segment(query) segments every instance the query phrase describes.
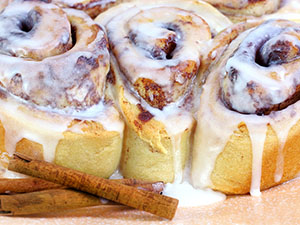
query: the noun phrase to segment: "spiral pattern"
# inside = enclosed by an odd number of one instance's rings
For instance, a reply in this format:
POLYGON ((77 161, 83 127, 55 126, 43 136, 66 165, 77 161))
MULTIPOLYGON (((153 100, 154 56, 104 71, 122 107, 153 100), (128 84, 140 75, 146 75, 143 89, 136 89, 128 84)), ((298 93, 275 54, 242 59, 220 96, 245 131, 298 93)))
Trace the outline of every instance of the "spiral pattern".
MULTIPOLYGON (((87 173, 107 178, 115 171, 118 166, 121 154, 124 125, 111 97, 106 92, 106 78, 110 67, 108 45, 107 38, 102 27, 95 23, 86 13, 73 9, 63 9, 54 4, 39 0, 16 0, 8 5, 0 14, 0 148, 0 163, 7 169, 6 160, 16 152, 34 157, 38 155, 40 159, 87 173)), ((0 174, 4 169, 0 167, 0 174)))
MULTIPOLYGON (((228 20, 222 21, 218 17, 214 18, 203 10, 198 10, 204 3, 189 1, 155 1, 154 3, 142 5, 142 3, 135 2, 131 4, 123 4, 122 7, 127 9, 114 16, 114 10, 110 11, 109 19, 102 20, 101 17, 96 19, 101 23, 105 24, 112 52, 117 61, 120 68, 130 86, 134 87, 135 91, 151 106, 162 110, 167 105, 180 99, 187 91, 194 79, 200 67, 201 49, 206 41, 210 40, 223 26, 223 24, 229 23, 228 20), (196 5, 193 9, 193 4, 196 5)), ((216 13, 210 7, 211 13, 216 13)))
POLYGON ((279 8, 281 1, 282 0, 235 0, 231 1, 225 0, 204 0, 207 2, 211 4, 227 15, 239 16, 243 15, 250 16, 262 16, 262 15, 271 13, 275 11, 279 8))
POLYGON ((126 127, 124 134, 123 152, 120 164, 121 173, 124 177, 135 178, 155 181, 160 180, 167 182, 180 181, 182 177, 182 173, 188 157, 191 135, 193 130, 194 122, 192 111, 195 104, 194 90, 197 86, 197 74, 205 70, 208 64, 217 59, 217 54, 210 54, 209 44, 217 33, 232 24, 229 20, 214 8, 205 2, 190 0, 155 0, 150 2, 146 0, 140 0, 121 4, 97 16, 96 21, 106 26, 111 52, 111 68, 110 81, 113 87, 115 97, 124 116, 126 127))
POLYGON ((88 14, 93 18, 110 8, 119 4, 123 2, 127 2, 131 0, 47 0, 45 1, 51 2, 61 7, 72 8, 85 11, 88 14))
POLYGON ((207 77, 200 99, 199 109, 197 113, 197 125, 193 152, 192 173, 193 185, 200 187, 209 187, 227 193, 236 194, 251 193, 251 195, 260 195, 260 191, 294 178, 299 172, 299 141, 300 125, 299 120, 300 116, 299 85, 299 24, 291 21, 283 20, 269 20, 267 21, 254 21, 237 24, 227 29, 223 33, 228 34, 231 40, 217 63, 212 66, 207 77))
POLYGON ((106 75, 109 69, 109 57, 107 40, 102 29, 83 13, 75 10, 63 10, 54 5, 41 2, 31 1, 11 3, 0 15, 0 77, 1 87, 12 94, 21 98, 26 101, 39 106, 45 106, 57 109, 71 109, 82 110, 98 103, 103 97, 106 75))
POLYGON ((243 39, 239 47, 228 60, 225 69, 224 75, 222 79, 222 98, 227 107, 233 110, 243 113, 269 114, 270 112, 283 109, 299 100, 299 85, 300 81, 299 77, 300 55, 300 28, 297 23, 286 21, 268 21, 248 33, 247 37, 243 39))

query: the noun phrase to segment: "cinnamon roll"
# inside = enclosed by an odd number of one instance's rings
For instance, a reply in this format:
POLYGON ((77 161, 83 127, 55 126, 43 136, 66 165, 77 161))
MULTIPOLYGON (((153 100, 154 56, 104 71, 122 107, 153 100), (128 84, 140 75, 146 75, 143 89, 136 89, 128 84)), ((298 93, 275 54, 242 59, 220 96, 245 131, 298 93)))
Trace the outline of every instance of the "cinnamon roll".
POLYGON ((51 2, 58 5, 58 6, 63 7, 72 8, 85 11, 88 14, 93 18, 94 18, 111 7, 115 6, 123 2, 127 2, 131 0, 44 0, 50 2, 51 2))
POLYGON ((16 151, 37 156, 51 162, 99 176, 108 177, 114 172, 118 165, 121 153, 123 130, 123 123, 112 101, 106 93, 106 78, 110 64, 107 38, 102 28, 83 12, 71 9, 62 9, 53 4, 44 3, 40 1, 16 1, 7 6, 0 14, 0 146, 1 162, 5 168, 7 158, 16 151))
POLYGON ((224 0, 204 0, 207 2, 211 4, 215 7, 217 8, 223 13, 228 16, 234 21, 236 22, 244 20, 250 17, 258 17, 275 12, 277 11, 277 10, 280 6, 281 0, 241 0, 224 0))
POLYGON ((167 182, 180 181, 182 177, 182 171, 187 161, 191 135, 195 122, 192 116, 194 93, 192 89, 195 85, 197 72, 207 65, 201 59, 203 50, 217 33, 232 23, 214 8, 202 1, 186 0, 160 0, 150 1, 142 0, 121 4, 99 15, 95 20, 106 27, 111 51, 111 70, 110 79, 114 86, 113 92, 126 121, 121 168, 123 176, 153 181, 160 180, 167 182))
POLYGON ((268 188, 296 177, 300 170, 300 151, 299 146, 300 120, 300 78, 299 74, 300 58, 300 24, 285 20, 269 20, 259 25, 255 23, 237 24, 224 32, 233 33, 232 41, 218 61, 211 70, 203 87, 197 118, 198 122, 195 134, 193 151, 192 170, 192 182, 197 187, 209 187, 222 192, 233 194, 241 194, 249 192, 253 195, 259 195, 261 190, 268 188))

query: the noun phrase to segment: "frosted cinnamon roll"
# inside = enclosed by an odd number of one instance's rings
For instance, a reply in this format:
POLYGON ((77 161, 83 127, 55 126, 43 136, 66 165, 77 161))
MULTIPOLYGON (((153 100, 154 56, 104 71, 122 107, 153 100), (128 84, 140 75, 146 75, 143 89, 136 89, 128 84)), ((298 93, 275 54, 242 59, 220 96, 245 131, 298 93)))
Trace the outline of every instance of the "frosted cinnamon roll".
POLYGON ((229 194, 241 194, 249 192, 253 195, 259 195, 260 191, 296 177, 300 170, 299 156, 300 113, 300 80, 299 76, 300 58, 300 25, 291 21, 281 20, 269 20, 258 26, 254 24, 242 24, 229 28, 228 32, 240 31, 235 33, 233 39, 218 62, 211 71, 203 88, 203 92, 201 96, 199 110, 197 114, 198 122, 195 134, 195 141, 193 151, 192 174, 193 184, 197 187, 209 187, 229 194))
POLYGON ((154 1, 138 1, 122 4, 109 10, 97 17, 96 21, 102 24, 106 27, 111 50, 111 69, 110 80, 115 85, 114 93, 127 124, 125 129, 123 151, 121 162, 121 169, 123 176, 153 181, 160 180, 167 182, 180 181, 182 177, 182 171, 185 165, 189 151, 190 139, 194 125, 194 121, 192 117, 194 93, 192 89, 196 81, 196 76, 202 65, 201 58, 202 51, 215 34, 231 24, 229 20, 209 5, 200 1, 156 0, 154 1))
POLYGON ((110 65, 107 39, 102 28, 83 12, 70 9, 63 10, 52 4, 34 1, 12 2, 0 15, 0 122, 0 148, 1 162, 5 168, 6 160, 16 151, 37 156, 51 162, 99 176, 106 177, 110 176, 118 166, 121 152, 123 124, 112 102, 106 95, 106 77, 110 65))
POLYGON ((111 7, 115 6, 123 2, 127 2, 132 0, 44 0, 56 4, 61 7, 72 8, 85 11, 88 14, 93 18, 97 16, 111 7))
POLYGON ((250 17, 259 17, 263 15, 272 13, 276 11, 279 7, 282 0, 204 0, 207 2, 211 4, 215 7, 217 8, 223 13, 228 16, 235 22, 245 20, 250 17))

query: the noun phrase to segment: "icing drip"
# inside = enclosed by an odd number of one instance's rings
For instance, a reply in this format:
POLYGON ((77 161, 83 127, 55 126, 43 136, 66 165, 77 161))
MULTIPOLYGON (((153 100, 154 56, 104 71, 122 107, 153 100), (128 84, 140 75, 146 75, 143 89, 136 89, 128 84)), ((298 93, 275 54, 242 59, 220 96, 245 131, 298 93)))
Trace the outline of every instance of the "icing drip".
POLYGON ((60 9, 50 4, 39 5, 26 2, 22 4, 22 7, 18 7, 20 3, 16 2, 7 6, 0 16, 0 54, 6 54, 17 57, 27 58, 31 58, 35 60, 41 60, 49 56, 61 54, 71 48, 71 29, 66 16, 60 9), (45 30, 50 30, 54 27, 58 27, 55 32, 45 32, 45 30))
POLYGON ((179 134, 174 136, 173 135, 171 136, 172 144, 174 168, 175 177, 174 179, 174 183, 180 183, 182 180, 183 176, 182 159, 180 154, 181 144, 181 135, 179 134))
POLYGON ((143 96, 148 103, 153 106, 160 109, 169 102, 175 101, 178 97, 187 87, 196 73, 197 68, 200 64, 198 59, 200 56, 197 44, 194 42, 200 35, 204 40, 209 38, 209 32, 204 31, 206 27, 202 19, 184 11, 171 8, 155 8, 142 11, 136 8, 134 8, 125 12, 126 14, 122 14, 116 17, 107 25, 108 35, 113 51, 117 58, 122 71, 131 84, 139 91, 141 89, 148 89, 155 85, 163 90, 161 93, 150 92, 148 96, 143 96), (191 18, 191 24, 197 24, 186 28, 179 19, 179 18, 191 18), (151 80, 152 85, 142 84, 136 83, 142 78, 151 80), (153 99, 152 95, 158 95, 162 97, 162 101, 155 103, 156 99, 153 99), (126 21, 129 20, 127 24, 120 27, 120 21, 126 21), (155 23, 152 23, 152 18, 157 18, 155 23), (142 19, 145 23, 139 24, 142 19), (156 104, 164 104, 161 106, 156 104))
POLYGON ((34 104, 55 108, 66 109, 70 108, 79 110, 88 108, 99 103, 104 92, 104 87, 106 75, 109 69, 109 56, 106 38, 102 29, 97 25, 83 12, 67 9, 63 11, 55 5, 28 1, 19 3, 18 1, 9 5, 0 16, 6 19, 1 20, 3 29, 0 28, 0 54, 0 81, 3 87, 13 94, 25 100, 34 104), (12 23, 18 24, 25 23, 29 19, 22 14, 29 14, 35 11, 39 16, 31 22, 33 27, 31 31, 27 33, 19 29, 18 26, 8 26, 12 23), (69 51, 69 47, 63 47, 60 51, 57 46, 69 45, 71 40, 71 25, 75 35, 74 45, 69 51), (51 31, 53 25, 61 28, 46 35, 44 30, 51 31), (26 38, 20 38, 16 33, 17 27, 20 33, 26 33, 26 38), (15 49, 9 46, 16 46, 22 54, 17 54, 15 49), (55 24, 50 21, 54 21, 60 24, 63 19, 62 26, 55 24), (51 48, 55 49, 56 52, 52 52, 51 48), (47 20, 43 18, 47 16, 47 20), (30 41, 30 45, 26 42, 30 41), (48 49, 51 51, 47 53, 48 49))
MULTIPOLYGON (((52 0, 52 3, 56 4, 63 7, 67 7, 78 8, 78 9, 86 7, 87 9, 99 6, 103 9, 110 5, 118 2, 120 0, 98 0, 94 1, 88 0, 90 1, 82 0, 52 0)), ((100 10, 99 14, 101 12, 100 10)))
POLYGON ((250 18, 253 16, 260 16, 265 15, 269 13, 272 13, 278 9, 280 5, 281 1, 282 0, 257 0, 253 1, 245 0, 206 0, 204 1, 208 2, 217 8, 222 12, 227 15, 232 15, 238 17, 245 16, 249 16, 250 18))
MULTIPOLYGON (((233 61, 228 61, 236 50, 251 31, 251 29, 242 33, 234 40, 233 40, 212 72, 208 77, 203 89, 200 99, 200 104, 197 116, 198 123, 196 130, 192 163, 192 181, 194 186, 204 188, 213 186, 211 177, 217 158, 229 142, 228 141, 232 135, 236 135, 235 131, 240 123, 244 123, 247 128, 251 142, 252 148, 252 161, 251 184, 250 193, 256 196, 260 194, 261 180, 263 172, 262 167, 265 140, 267 132, 268 126, 272 128, 276 134, 278 141, 278 152, 276 165, 274 174, 274 182, 279 182, 283 175, 284 167, 285 144, 288 139, 289 131, 299 120, 300 101, 295 102, 278 111, 273 111, 268 115, 260 116, 253 114, 244 114, 228 109, 220 98, 218 90, 223 87, 220 79, 226 73, 226 69, 231 68, 227 64, 233 65, 233 61)), ((240 64, 235 61, 235 66, 238 66, 239 72, 246 79, 266 80, 261 74, 265 72, 257 70, 250 72, 253 65, 249 66, 243 62, 243 58, 240 58, 240 64), (253 77, 259 74, 259 78, 253 77)), ((247 98, 243 98, 236 102, 239 104, 247 106, 247 98)), ((235 90, 242 90, 243 83, 236 82, 235 90)), ((285 67, 277 73, 288 74, 288 67, 285 67)), ((287 87, 291 83, 281 80, 287 87)), ((253 39, 259 40, 259 32, 253 39)), ((235 98, 238 92, 234 92, 231 97, 235 98)), ((267 32, 272 35, 272 29, 267 32)), ((273 89, 270 85, 268 88, 273 89)))
POLYGON ((15 1, 0 13, 0 21, 1 25, 0 32, 0 102, 1 106, 0 113, 0 120, 5 132, 5 144, 1 150, 1 162, 5 168, 7 158, 15 152, 17 143, 24 138, 42 145, 45 161, 53 162, 55 158, 56 148, 61 139, 65 139, 65 132, 84 134, 87 130, 87 122, 101 125, 105 131, 116 131, 122 136, 124 124, 113 104, 105 95, 105 82, 109 67, 109 56, 106 37, 102 28, 89 17, 85 13, 71 9, 61 9, 54 5, 35 1, 15 1), (20 39, 16 31, 27 36, 20 39), (44 49, 51 50, 49 54, 44 55, 44 49), (54 54, 51 49, 58 50, 54 54), (58 28, 53 31, 53 26, 58 28))
POLYGON ((103 125, 104 129, 111 131, 116 131, 122 133, 124 126, 120 119, 117 111, 113 106, 100 104, 89 110, 68 115, 63 112, 60 113, 48 111, 41 111, 35 108, 29 109, 25 108, 26 106, 12 97, 6 100, 0 100, 1 105, 2 105, 0 113, 0 119, 5 130, 5 149, 11 156, 15 151, 16 144, 23 138, 42 144, 44 149, 44 158, 46 161, 53 162, 55 154, 56 147, 59 141, 64 138, 63 132, 67 131, 71 131, 75 133, 83 133, 82 129, 87 125, 83 123, 79 123, 74 127, 69 126, 73 120, 82 120, 82 122, 86 120, 92 120, 98 122, 103 125))
POLYGON ((252 147, 252 176, 251 181, 250 194, 253 196, 260 196, 260 189, 262 170, 262 163, 264 147, 265 140, 267 129, 267 124, 262 124, 262 126, 256 126, 256 124, 247 123, 247 127, 251 141, 252 147))
POLYGON ((176 183, 172 184, 168 183, 165 188, 163 192, 163 194, 174 198, 179 199, 179 207, 190 207, 207 205, 222 201, 226 199, 225 195, 221 193, 212 191, 211 189, 197 189, 193 188, 193 186, 187 182, 184 182, 180 184, 176 183))
POLYGON ((181 148, 182 134, 186 129, 190 129, 193 125, 194 120, 191 114, 180 107, 182 101, 176 102, 167 106, 162 110, 156 109, 148 105, 145 101, 141 100, 140 101, 135 97, 131 94, 129 90, 125 89, 124 94, 127 100, 132 104, 136 104, 140 103, 143 108, 151 113, 157 121, 159 121, 164 124, 167 132, 170 137, 172 145, 173 158, 173 162, 175 175, 174 182, 179 183, 182 181, 183 177, 182 159, 181 148))
POLYGON ((222 96, 226 104, 231 108, 242 113, 253 113, 266 114, 266 109, 278 106, 278 110, 280 110, 285 101, 289 100, 296 90, 296 88, 300 82, 297 69, 298 65, 297 60, 300 54, 296 46, 294 51, 294 46, 300 45, 297 32, 298 25, 294 23, 285 21, 278 22, 272 21, 268 21, 250 32, 248 34, 232 57, 229 58, 226 67, 226 73, 222 82, 222 96))
POLYGON ((215 13, 214 9, 204 3, 196 1, 187 2, 158 0, 153 2, 144 4, 143 2, 137 1, 121 5, 110 10, 99 16, 96 20, 106 27, 112 51, 116 58, 121 70, 128 82, 148 104, 155 108, 161 109, 167 105, 178 100, 186 92, 196 75, 200 65, 200 60, 201 50, 204 45, 211 37, 211 32, 220 30, 224 23, 231 24, 226 18, 211 18, 208 12, 215 13))
POLYGON ((94 18, 106 10, 119 4, 131 0, 48 0, 52 3, 57 5, 62 8, 72 8, 84 11, 92 18, 94 18))
POLYGON ((132 104, 140 106, 156 120, 162 123, 171 141, 171 150, 173 158, 174 181, 177 185, 182 182, 184 176, 182 167, 187 156, 183 155, 183 135, 192 129, 194 124, 193 111, 188 99, 194 97, 191 93, 191 84, 196 85, 196 75, 200 65, 200 57, 207 42, 211 38, 211 34, 221 30, 232 23, 208 4, 198 1, 184 1, 174 0, 170 1, 157 0, 153 1, 134 1, 117 6, 99 15, 95 20, 106 27, 112 53, 112 68, 124 88, 124 98, 132 104))

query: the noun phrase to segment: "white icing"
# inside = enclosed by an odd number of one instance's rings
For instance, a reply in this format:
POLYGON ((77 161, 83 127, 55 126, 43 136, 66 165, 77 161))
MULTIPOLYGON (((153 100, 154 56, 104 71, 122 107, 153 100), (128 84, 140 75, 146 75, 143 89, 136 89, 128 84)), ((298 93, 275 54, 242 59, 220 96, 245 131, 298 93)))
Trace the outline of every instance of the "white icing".
POLYGON ((260 189, 262 170, 262 162, 264 146, 267 129, 267 124, 262 124, 262 126, 258 126, 255 124, 247 123, 247 127, 251 141, 252 155, 252 176, 251 181, 250 194, 253 196, 260 196, 260 189))
POLYGON ((150 107, 146 102, 141 99, 139 100, 126 89, 124 91, 124 95, 128 101, 132 104, 141 104, 142 107, 153 115, 156 120, 164 124, 166 130, 171 139, 173 156, 173 161, 175 176, 174 182, 178 183, 182 181, 183 177, 182 161, 181 157, 181 136, 186 129, 191 129, 194 121, 191 112, 188 112, 180 108, 180 104, 181 105, 184 98, 180 99, 181 100, 171 104, 165 107, 161 110, 154 108, 150 107))
POLYGON ((21 57, 30 58, 33 51, 35 55, 39 55, 39 59, 46 57, 52 53, 60 54, 58 49, 70 43, 70 26, 68 22, 67 17, 59 8, 51 4, 37 4, 33 2, 26 2, 22 3, 22 7, 20 7, 20 3, 14 2, 9 5, 1 14, 0 25, 0 37, 6 41, 2 44, 0 49, 0 53, 3 54, 7 53, 14 56, 21 57), (34 32, 23 31, 22 24, 32 25, 32 29, 34 32), (45 30, 50 30, 56 27, 56 32, 45 32, 45 30))
POLYGON ((255 61, 257 49, 260 47, 263 51, 263 55, 267 55, 271 50, 267 46, 273 45, 279 40, 284 41, 288 41, 296 45, 298 45, 299 40, 294 36, 287 34, 293 31, 291 27, 281 27, 286 25, 276 25, 275 22, 270 21, 253 30, 246 32, 247 36, 243 41, 238 49, 233 56, 228 59, 226 66, 226 72, 225 77, 227 85, 225 92, 230 95, 229 100, 232 108, 240 112, 255 113, 256 109, 265 108, 283 102, 294 92, 296 84, 300 83, 300 79, 297 70, 287 70, 285 64, 281 65, 273 65, 266 67, 258 65, 255 61), (258 84, 260 88, 264 90, 264 93, 254 94, 247 91, 250 83, 258 84), (237 72, 237 78, 233 84, 227 74, 234 68, 237 72), (259 46, 264 43, 264 46, 259 46))
POLYGON ((145 78, 150 79, 160 86, 165 94, 166 99, 170 102, 177 100, 174 89, 186 88, 191 81, 182 75, 181 72, 190 62, 194 62, 197 69, 200 65, 201 48, 205 45, 203 44, 211 38, 211 32, 219 31, 232 24, 227 18, 223 16, 208 4, 198 1, 182 1, 174 0, 168 1, 160 0, 150 1, 134 1, 122 4, 107 11, 97 17, 96 21, 105 26, 107 30, 108 37, 118 62, 128 81, 133 84, 140 78, 145 78), (159 47, 166 40, 175 40, 176 46, 169 59, 168 54, 159 48, 159 47), (179 84, 183 85, 179 87, 179 84))
MULTIPOLYGON (((184 84, 185 78, 179 75, 174 77, 174 68, 183 62, 190 60, 195 61, 198 67, 200 64, 200 56, 206 43, 210 38, 210 32, 214 33, 223 29, 231 24, 227 18, 222 16, 213 8, 205 3, 198 1, 182 1, 174 0, 168 1, 156 0, 151 2, 145 1, 134 1, 117 6, 100 15, 96 20, 107 28, 107 32, 110 42, 113 47, 112 63, 117 72, 123 79, 127 79, 130 83, 134 83, 139 77, 148 78, 152 80, 166 89, 170 88, 172 90, 173 79, 180 84, 184 84), (152 50, 156 47, 160 40, 175 39, 176 43, 176 47, 172 53, 172 59, 167 59, 163 51, 161 54, 162 59, 157 60, 153 59, 152 50), (181 19, 189 17, 193 25, 186 24, 182 25, 181 19), (122 69, 122 73, 119 68, 118 63, 122 69)), ((188 129, 192 128, 194 122, 193 115, 194 111, 185 109, 183 107, 185 96, 181 97, 166 106, 161 110, 149 106, 143 99, 136 97, 137 93, 132 87, 128 89, 129 85, 123 84, 126 88, 124 92, 125 98, 132 104, 141 104, 142 107, 153 115, 156 120, 164 124, 166 130, 171 139, 175 177, 174 181, 178 187, 184 178, 188 180, 189 176, 188 171, 183 175, 181 144, 183 132, 188 129)), ((154 95, 149 98, 153 99, 154 95)))
POLYGON ((1 177, 12 179, 25 178, 29 177, 26 175, 15 172, 5 169, 5 171, 2 175, 1 173, 1 177))
MULTIPOLYGON (((243 40, 249 31, 242 34, 232 42, 224 54, 220 62, 212 73, 208 77, 201 96, 199 110, 197 116, 198 124, 196 130, 192 163, 192 182, 197 187, 208 187, 212 186, 210 177, 218 155, 222 152, 230 137, 242 122, 246 124, 252 144, 252 168, 251 189, 250 191, 252 195, 259 195, 260 191, 262 168, 262 159, 267 128, 269 123, 277 135, 279 143, 278 148, 278 155, 276 169, 274 176, 276 182, 280 181, 283 171, 284 144, 286 141, 290 130, 298 121, 300 117, 299 113, 300 105, 299 101, 282 110, 273 112, 269 115, 262 116, 242 114, 228 109, 219 98, 219 91, 221 87, 220 79, 224 73, 223 67, 229 68, 228 63, 232 66, 232 61, 228 61, 228 59, 243 40)), ((249 67, 244 64, 242 59, 239 59, 241 64, 237 64, 237 60, 234 64, 249 76, 254 79, 265 81, 264 75, 263 71, 253 73, 249 72, 249 67), (260 78, 255 78, 256 74, 260 78)), ((237 103, 243 105, 248 105, 246 96, 237 103)), ((241 85, 237 81, 236 86, 241 85)), ((273 30, 268 30, 269 34, 273 30)), ((258 41, 259 36, 255 37, 258 41)))
POLYGON ((60 118, 54 117, 49 120, 46 120, 40 115, 38 113, 34 114, 26 109, 21 105, 16 102, 13 98, 6 100, 0 100, 2 106, 1 108, 0 119, 5 130, 5 143, 6 151, 11 155, 14 153, 17 142, 24 138, 34 141, 43 145, 44 149, 44 154, 45 160, 49 161, 53 161, 55 153, 56 146, 59 140, 63 138, 62 132, 65 131, 70 121, 71 120, 60 118), (58 119, 57 123, 54 122, 58 119))
MULTIPOLYGON (((82 12, 70 9, 65 9, 61 18, 55 14, 47 17, 47 12, 41 23, 46 23, 47 32, 43 31, 40 42, 31 41, 37 47, 48 38, 51 42, 53 32, 48 25, 53 20, 66 20, 69 30, 71 25, 68 18, 72 18, 72 26, 79 26, 77 21, 81 23, 77 30, 84 29, 77 37, 76 44, 70 50, 57 55, 50 56, 40 61, 15 57, 11 57, 10 54, 0 54, 0 80, 2 85, 0 103, 0 119, 5 131, 5 149, 1 149, 1 162, 6 163, 6 155, 11 156, 15 151, 17 143, 24 138, 43 145, 44 160, 54 162, 56 147, 64 137, 64 132, 69 131, 82 134, 87 125, 83 121, 91 121, 101 124, 106 131, 116 131, 122 136, 124 125, 119 116, 118 112, 112 103, 104 103, 104 96, 106 76, 109 69, 109 55, 104 41, 103 48, 99 44, 104 38, 104 32, 98 28, 91 18, 82 12), (10 94, 9 85, 15 74, 22 74, 22 91, 30 97, 28 101, 10 94), (84 100, 89 95, 89 91, 93 86, 96 90, 94 95, 100 99, 86 106, 84 100), (64 94, 66 94, 66 100, 73 104, 75 100, 82 103, 80 109, 73 105, 64 107, 64 94), (100 60, 97 64, 93 65, 93 60, 100 60), (94 29, 89 29, 92 25, 94 29), (95 70, 91 69, 95 65, 95 70), (83 60, 92 60, 87 62, 83 60)), ((54 5, 44 3, 16 1, 7 8, 0 16, 6 17, 21 13, 25 13, 40 6, 45 10, 59 9, 54 5)), ((64 28, 57 24, 59 34, 64 28)), ((0 34, 8 32, 1 27, 0 34)), ((68 39, 63 33, 62 42, 68 39)), ((55 26, 55 22, 50 25, 55 26)))
POLYGON ((131 75, 127 78, 133 83, 140 77, 151 79, 162 86, 169 85, 172 78, 173 73, 171 68, 176 66, 181 62, 188 60, 195 61, 199 65, 200 52, 197 51, 198 47, 194 40, 196 40, 200 37, 207 39, 209 38, 208 34, 202 33, 202 29, 197 28, 204 25, 201 19, 190 14, 183 11, 170 8, 150 8, 148 5, 145 12, 138 8, 133 8, 116 17, 106 25, 110 42, 115 44, 114 47, 120 56, 118 58, 122 68, 126 67, 126 73, 131 75), (145 49, 154 48, 156 40, 163 37, 167 39, 167 36, 170 32, 163 26, 172 23, 179 27, 182 32, 182 37, 177 36, 178 42, 172 59, 160 60, 153 60, 149 52, 144 50, 145 49), (187 28, 176 22, 181 15, 183 17, 187 15, 191 15, 193 16, 193 22, 199 24, 196 29, 187 28), (137 45, 133 45, 131 40, 126 37, 130 30, 138 35, 137 41, 141 41, 137 45), (151 19, 154 15, 162 14, 155 23, 151 23, 151 19), (128 24, 120 25, 120 21, 127 22, 128 20, 128 24), (145 22, 139 25, 141 19, 145 19, 145 22), (158 37, 154 36, 158 33, 158 37), (149 43, 145 44, 146 40, 149 43))
POLYGON ((118 0, 99 0, 91 2, 87 2, 86 0, 53 0, 52 2, 56 4, 64 6, 67 5, 70 7, 74 7, 78 4, 87 4, 88 8, 92 8, 98 6, 102 6, 100 7, 104 8, 109 4, 114 3, 118 0))
POLYGON ((40 111, 36 109, 27 109, 24 105, 17 102, 14 98, 11 97, 7 100, 0 100, 2 106, 0 112, 0 119, 5 130, 5 144, 6 150, 11 156, 15 151, 16 143, 23 138, 42 144, 44 149, 44 157, 46 161, 53 162, 55 154, 56 147, 59 141, 64 138, 63 132, 68 131, 72 131, 76 133, 82 133, 82 128, 85 127, 84 123, 79 123, 70 128, 69 126, 73 119, 93 121, 99 122, 107 131, 115 131, 122 133, 124 125, 121 121, 117 112, 112 106, 96 106, 86 111, 88 113, 82 112, 69 115, 62 113, 60 114, 49 111, 40 111))
POLYGON ((104 25, 109 23, 115 17, 120 14, 120 11, 127 12, 127 10, 137 7, 141 10, 144 10, 152 8, 169 7, 174 8, 178 8, 193 12, 198 15, 206 21, 210 27, 212 29, 216 32, 219 32, 225 28, 232 24, 229 19, 218 12, 218 10, 213 7, 209 4, 202 1, 194 0, 190 1, 174 0, 154 0, 150 2, 145 0, 137 0, 124 3, 109 9, 105 12, 100 14, 96 19, 96 21, 104 25))
POLYGON ((124 178, 118 168, 109 178, 110 179, 120 179, 124 178))
POLYGON ((191 184, 187 182, 184 182, 180 184, 175 183, 173 184, 168 183, 165 187, 163 193, 164 195, 169 196, 175 198, 179 200, 179 207, 187 207, 200 206, 207 205, 222 201, 226 199, 225 195, 218 192, 215 192, 210 189, 195 189, 191 184))
MULTIPOLYGON (((248 6, 249 2, 248 0, 234 0, 230 1, 218 0, 205 0, 208 2, 214 5, 219 4, 223 4, 223 5, 228 7, 230 8, 234 8, 238 9, 243 8, 247 6, 248 6)), ((267 1, 269 0, 265 0, 267 1)), ((272 1, 274 0, 270 0, 272 1)))
POLYGON ((183 177, 183 172, 181 156, 181 138, 181 134, 177 134, 179 135, 171 135, 172 146, 173 154, 173 164, 175 177, 174 178, 174 183, 178 183, 182 181, 183 177))
MULTIPOLYGON (((29 101, 42 105, 49 105, 53 108, 64 108, 67 102, 71 104, 80 105, 80 108, 86 108, 85 98, 89 98, 89 93, 94 89, 95 95, 102 96, 104 92, 106 75, 109 69, 109 54, 105 44, 102 49, 98 45, 105 32, 99 29, 96 34, 94 29, 89 29, 89 26, 96 26, 92 19, 82 12, 70 9, 65 9, 64 18, 68 16, 74 18, 78 17, 82 20, 76 20, 72 19, 72 26, 81 26, 77 21, 86 25, 84 31, 78 35, 76 42, 72 49, 61 54, 47 57, 41 61, 35 61, 11 56, 8 54, 0 54, 0 80, 4 86, 9 89, 11 85, 11 79, 20 74, 22 81, 20 88, 24 95, 30 96, 29 101), (95 82, 93 76, 95 71, 90 72, 92 66, 85 62, 85 60, 94 64, 99 63, 98 75, 95 82), (83 79, 83 75, 91 73, 89 78, 83 79), (96 38, 92 42, 91 38, 96 38), (100 55, 102 58, 100 62, 100 55), (50 96, 48 93, 52 93, 50 96)), ((51 4, 40 4, 36 2, 16 3, 9 5, 9 12, 16 10, 25 3, 24 11, 28 10, 36 6, 48 8, 57 7, 51 4)), ((6 31, 0 29, 0 34, 6 31)), ((66 19, 70 28, 70 22, 66 19)), ((53 28, 45 29, 51 31, 53 28)), ((51 43, 51 34, 49 37, 51 43)), ((46 33, 53 33, 51 32, 43 32, 46 33)), ((49 18, 55 20, 55 18, 49 18)))

